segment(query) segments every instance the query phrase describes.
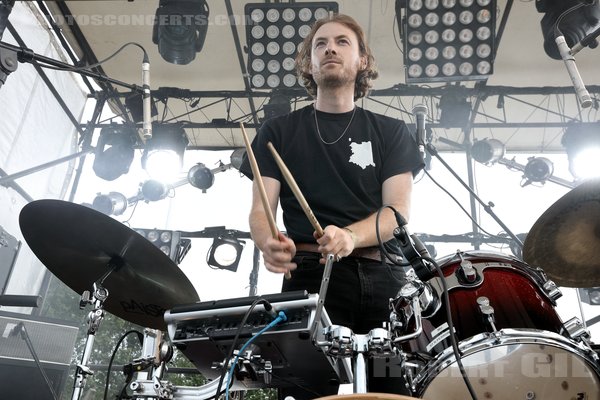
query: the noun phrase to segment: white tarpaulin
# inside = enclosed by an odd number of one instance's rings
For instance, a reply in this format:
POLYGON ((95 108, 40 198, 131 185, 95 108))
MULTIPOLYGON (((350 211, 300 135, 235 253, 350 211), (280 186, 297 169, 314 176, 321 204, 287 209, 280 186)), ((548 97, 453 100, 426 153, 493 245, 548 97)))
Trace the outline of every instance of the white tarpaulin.
MULTIPOLYGON (((9 175, 38 166, 77 152, 77 131, 46 84, 31 64, 19 63, 17 70, 8 76, 6 82, 0 89, 0 167, 9 175)), ((2 186, 0 190, 0 224, 7 232, 24 242, 5 293, 10 294, 38 294, 46 270, 28 248, 22 237, 18 223, 19 212, 27 202, 16 190, 2 186)), ((37 54, 57 60, 66 61, 50 30, 44 25, 34 3, 16 2, 9 19, 26 46, 37 54)), ((49 198, 65 198, 75 163, 67 162, 20 178, 15 181, 34 199, 49 198)), ((87 96, 73 73, 45 70, 54 87, 77 120, 81 117, 87 96)), ((7 28, 2 40, 13 44, 17 43, 7 28)), ((1 268, 10 268, 2 264, 1 268)))

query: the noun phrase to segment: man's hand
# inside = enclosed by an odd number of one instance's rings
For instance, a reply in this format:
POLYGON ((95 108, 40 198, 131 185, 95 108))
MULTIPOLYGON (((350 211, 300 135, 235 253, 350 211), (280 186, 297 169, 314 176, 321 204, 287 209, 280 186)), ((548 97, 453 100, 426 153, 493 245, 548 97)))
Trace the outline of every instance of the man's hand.
POLYGON ((336 256, 336 261, 351 254, 355 247, 355 238, 353 234, 350 230, 332 225, 326 226, 321 237, 317 237, 316 232, 313 234, 319 245, 318 250, 323 256, 320 260, 321 265, 325 263, 325 258, 327 254, 332 254, 336 256))
POLYGON ((266 267, 270 272, 279 273, 285 273, 293 270, 297 268, 297 265, 291 261, 296 252, 296 248, 294 242, 283 234, 280 231, 277 239, 270 237, 267 238, 262 247, 263 258, 266 267))

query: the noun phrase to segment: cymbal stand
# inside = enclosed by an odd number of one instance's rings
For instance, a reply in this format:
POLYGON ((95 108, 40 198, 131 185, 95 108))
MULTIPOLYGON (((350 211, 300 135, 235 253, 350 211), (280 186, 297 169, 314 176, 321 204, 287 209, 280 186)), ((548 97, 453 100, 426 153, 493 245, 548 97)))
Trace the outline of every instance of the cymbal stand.
POLYGON ((87 376, 94 374, 87 365, 91 354, 96 333, 104 316, 103 304, 109 295, 108 290, 100 284, 113 270, 112 269, 98 281, 93 284, 93 294, 88 291, 84 291, 80 300, 80 308, 82 309, 88 304, 94 304, 94 309, 88 315, 88 327, 87 336, 83 353, 81 363, 76 365, 76 373, 73 392, 72 396, 72 400, 78 400, 85 385, 87 376))
MULTIPOLYGON (((183 386, 174 386, 167 382, 162 381, 158 381, 159 386, 165 389, 159 394, 155 387, 156 382, 148 380, 140 380, 131 383, 130 388, 137 382, 139 385, 132 396, 133 399, 148 399, 171 400, 203 400, 212 399, 215 397, 219 382, 219 380, 217 379, 199 387, 183 386)), ((225 379, 226 381, 228 378, 228 372, 226 372, 225 379)))
POLYGON ((134 393, 132 398, 148 398, 169 399, 173 399, 173 385, 165 381, 161 381, 166 368, 166 364, 170 361, 173 355, 173 348, 167 342, 163 340, 163 332, 156 329, 144 328, 144 336, 142 354, 140 358, 134 360, 129 366, 133 371, 137 371, 137 379, 130 384, 130 388, 134 393))
POLYGON ((470 194, 471 198, 478 202, 489 215, 490 215, 515 243, 522 251, 523 246, 522 242, 508 227, 498 216, 493 210, 494 204, 493 202, 485 203, 470 186, 465 183, 464 181, 438 153, 437 149, 430 142, 426 146, 427 152, 438 159, 444 166, 470 194))
MULTIPOLYGON (((173 353, 173 347, 163 340, 163 332, 157 330, 146 328, 144 331, 144 340, 143 344, 142 357, 133 361, 134 362, 127 367, 133 370, 138 371, 136 380, 132 382, 129 386, 133 393, 131 398, 135 399, 182 400, 203 400, 215 397, 219 381, 215 380, 199 387, 179 386, 174 386, 170 382, 161 380, 166 369, 166 365, 172 357, 173 353)), ((224 379, 227 380, 229 371, 224 379)))

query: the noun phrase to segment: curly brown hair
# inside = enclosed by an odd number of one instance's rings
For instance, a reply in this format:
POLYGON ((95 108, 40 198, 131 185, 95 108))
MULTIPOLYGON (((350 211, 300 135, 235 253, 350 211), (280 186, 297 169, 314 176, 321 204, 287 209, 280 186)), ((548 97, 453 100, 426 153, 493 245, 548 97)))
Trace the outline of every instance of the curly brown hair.
POLYGON ((317 90, 317 85, 310 72, 312 51, 312 41, 317 30, 322 26, 328 23, 334 22, 342 24, 353 31, 356 35, 358 39, 359 51, 361 56, 366 58, 366 65, 363 69, 359 70, 355 82, 355 86, 354 99, 355 101, 367 95, 369 90, 372 86, 371 81, 378 77, 378 73, 372 52, 366 42, 365 35, 363 30, 354 18, 343 14, 334 14, 315 22, 309 34, 303 41, 295 59, 298 78, 303 84, 310 95, 316 98, 317 90))

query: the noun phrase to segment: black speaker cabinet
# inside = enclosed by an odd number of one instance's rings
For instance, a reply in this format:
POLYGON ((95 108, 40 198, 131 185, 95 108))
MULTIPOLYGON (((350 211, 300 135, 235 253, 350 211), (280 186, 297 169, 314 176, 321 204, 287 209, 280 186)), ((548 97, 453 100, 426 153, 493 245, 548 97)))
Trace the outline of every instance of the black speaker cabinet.
POLYGON ((22 334, 22 329, 15 329, 22 323, 44 370, 55 392, 59 396, 64 389, 78 332, 78 328, 75 323, 41 318, 28 315, 4 312, 0 312, 0 397, 4 400, 52 400, 52 395, 42 375, 22 334))

